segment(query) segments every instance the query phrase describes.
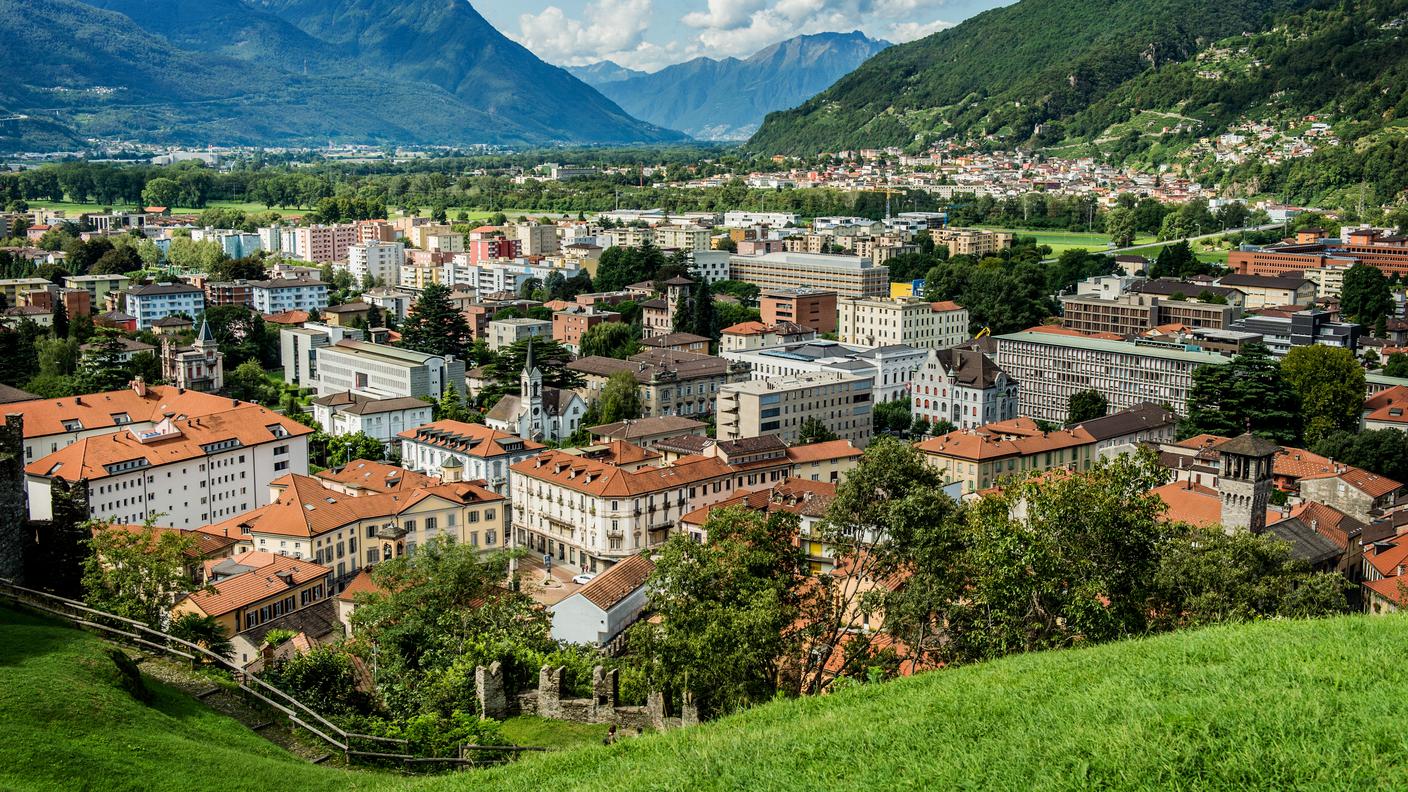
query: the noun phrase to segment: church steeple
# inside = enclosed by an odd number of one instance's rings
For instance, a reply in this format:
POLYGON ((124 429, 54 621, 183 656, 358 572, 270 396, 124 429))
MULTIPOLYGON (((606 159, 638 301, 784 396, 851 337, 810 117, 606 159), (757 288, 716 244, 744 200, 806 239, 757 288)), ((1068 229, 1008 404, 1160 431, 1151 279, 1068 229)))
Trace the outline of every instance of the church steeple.
POLYGON ((533 358, 534 339, 530 338, 528 342, 526 358, 520 381, 522 412, 519 424, 525 426, 525 436, 531 439, 542 436, 544 416, 542 405, 542 372, 535 366, 533 358))

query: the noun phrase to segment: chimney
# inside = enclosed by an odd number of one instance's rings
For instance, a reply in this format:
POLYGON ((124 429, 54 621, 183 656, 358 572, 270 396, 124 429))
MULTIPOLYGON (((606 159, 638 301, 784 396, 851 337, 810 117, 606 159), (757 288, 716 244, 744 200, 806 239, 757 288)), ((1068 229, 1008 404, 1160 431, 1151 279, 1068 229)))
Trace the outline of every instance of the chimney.
POLYGON ((147 387, 143 377, 139 375, 131 381, 130 385, 134 392, 140 397, 145 397, 147 393, 147 387))
POLYGON ((74 401, 75 405, 81 406, 84 404, 81 395, 75 396, 74 401))

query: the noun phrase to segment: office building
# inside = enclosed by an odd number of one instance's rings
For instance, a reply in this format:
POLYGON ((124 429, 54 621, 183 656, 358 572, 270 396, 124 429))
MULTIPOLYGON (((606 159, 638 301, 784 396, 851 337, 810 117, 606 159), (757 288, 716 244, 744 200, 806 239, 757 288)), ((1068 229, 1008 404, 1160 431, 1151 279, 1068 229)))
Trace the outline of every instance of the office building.
POLYGON ((398 284, 401 267, 405 262, 405 247, 399 242, 369 241, 349 246, 347 256, 347 272, 352 276, 354 284, 360 285, 369 281, 384 286, 394 286, 398 284))
POLYGON ((868 377, 872 379, 874 398, 878 402, 908 399, 914 377, 926 361, 926 350, 904 345, 880 347, 862 347, 821 339, 816 339, 777 346, 722 352, 721 357, 747 366, 752 380, 764 380, 808 374, 830 373, 868 377))
POLYGON ((799 443, 802 425, 812 419, 817 420, 838 438, 849 441, 859 449, 868 445, 872 435, 873 386, 871 377, 829 373, 816 373, 729 384, 720 389, 717 400, 717 439, 734 440, 773 434, 789 445, 799 443))
POLYGON ((836 292, 812 289, 799 289, 774 288, 764 290, 760 293, 759 302, 760 321, 768 325, 791 323, 820 333, 833 333, 837 331, 838 296, 836 292))
POLYGON ((321 396, 347 391, 374 398, 423 397, 439 398, 447 388, 453 388, 463 395, 465 388, 465 363, 451 356, 437 356, 398 347, 344 339, 316 350, 317 394, 321 396))
POLYGON ((764 290, 793 288, 830 291, 840 296, 861 297, 887 295, 889 288, 889 270, 866 257, 835 255, 816 255, 786 252, 773 252, 754 256, 735 255, 730 257, 731 278, 751 283, 764 290))
POLYGON ((943 349, 955 346, 967 340, 969 320, 967 309, 951 301, 930 302, 921 299, 843 298, 837 302, 837 333, 839 341, 868 346, 904 345, 928 349, 943 349))

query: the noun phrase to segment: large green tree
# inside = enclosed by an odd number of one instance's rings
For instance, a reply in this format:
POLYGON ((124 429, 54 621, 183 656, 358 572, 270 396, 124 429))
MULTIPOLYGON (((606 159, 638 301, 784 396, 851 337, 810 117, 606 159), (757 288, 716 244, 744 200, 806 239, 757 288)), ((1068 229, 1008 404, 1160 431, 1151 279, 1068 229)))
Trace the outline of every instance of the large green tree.
POLYGON ((1393 308, 1393 300, 1387 279, 1377 267, 1358 262, 1345 272, 1340 297, 1340 305, 1342 314, 1359 324, 1372 327, 1381 318, 1389 315, 1393 308))
POLYGON ((84 563, 83 585, 86 602, 94 608, 139 621, 157 628, 161 626, 166 613, 178 597, 194 590, 196 584, 188 573, 187 565, 196 545, 194 539, 175 530, 154 528, 149 519, 145 526, 134 530, 112 526, 100 520, 90 524, 93 536, 89 543, 89 554, 84 563))
POLYGON ((428 354, 441 355, 451 355, 466 361, 473 340, 471 330, 465 316, 453 307, 449 299, 449 288, 439 284, 429 284, 424 288, 402 324, 402 346, 428 354))
POLYGON ((1183 438, 1205 433, 1223 436, 1234 436, 1249 431, 1282 444, 1294 445, 1300 441, 1302 424, 1298 394, 1263 344, 1251 344, 1226 364, 1204 365, 1194 370, 1187 398, 1189 413, 1179 424, 1178 435, 1183 438))
POLYGON ((596 324, 584 332, 580 340, 580 353, 581 357, 598 356, 624 359, 639 351, 640 347, 639 339, 635 336, 630 325, 615 320, 596 324))
POLYGON ((1069 398, 1067 424, 1074 424, 1105 416, 1108 411, 1108 400, 1101 392, 1091 389, 1076 392, 1069 398))
POLYGON ((1313 444, 1333 431, 1358 429, 1365 395, 1365 373, 1351 350, 1316 344, 1292 348, 1282 361, 1280 368, 1300 399, 1306 443, 1313 444))
POLYGON ((638 384, 632 372, 628 371, 620 371, 612 374, 603 388, 598 403, 599 419, 601 423, 612 423, 629 419, 641 418, 643 409, 638 384))

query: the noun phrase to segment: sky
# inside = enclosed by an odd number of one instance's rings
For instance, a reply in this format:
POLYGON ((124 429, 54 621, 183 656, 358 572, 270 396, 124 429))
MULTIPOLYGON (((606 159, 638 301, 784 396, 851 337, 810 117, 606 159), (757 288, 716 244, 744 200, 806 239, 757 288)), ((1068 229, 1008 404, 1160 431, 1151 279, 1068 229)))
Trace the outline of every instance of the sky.
POLYGON ((773 43, 802 34, 861 30, 871 37, 899 43, 919 38, 957 23, 983 10, 1004 4, 1007 0, 471 0, 474 6, 497 28, 552 64, 575 67, 607 59, 631 68, 650 71, 697 57, 745 57, 773 43))

